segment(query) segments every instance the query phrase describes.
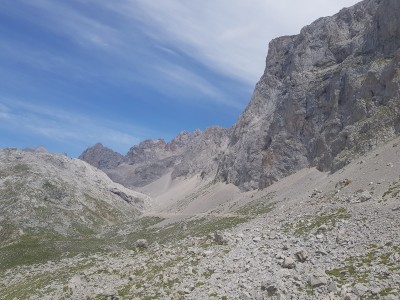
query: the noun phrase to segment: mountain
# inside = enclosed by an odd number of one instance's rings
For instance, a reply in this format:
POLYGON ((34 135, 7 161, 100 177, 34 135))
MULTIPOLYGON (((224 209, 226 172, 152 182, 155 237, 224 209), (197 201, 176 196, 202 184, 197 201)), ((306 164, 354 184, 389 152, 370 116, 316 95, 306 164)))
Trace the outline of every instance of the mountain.
POLYGON ((35 237, 39 239, 66 238, 84 238, 102 233, 103 228, 130 221, 141 214, 141 211, 151 203, 149 197, 130 190, 112 181, 101 171, 78 159, 72 159, 60 154, 52 154, 41 151, 26 151, 14 149, 2 149, 0 153, 0 226, 1 248, 35 237))
POLYGON ((292 299, 305 300, 374 299, 395 300, 400 298, 400 159, 399 65, 400 55, 400 0, 366 0, 333 16, 320 19, 302 29, 299 35, 277 38, 270 43, 266 69, 247 108, 232 128, 210 127, 203 131, 183 132, 169 143, 162 139, 145 141, 131 148, 125 156, 98 144, 86 150, 78 160, 33 149, 0 149, 0 299, 21 299, 292 299), (139 187, 146 196, 126 187, 139 187))
POLYGON ((85 150, 79 158, 94 166, 103 170, 111 179, 128 187, 142 187, 160 178, 166 174, 171 173, 172 178, 184 176, 192 176, 196 174, 215 176, 220 155, 222 148, 226 148, 229 130, 218 126, 207 128, 204 132, 197 130, 191 133, 184 131, 177 136, 169 143, 162 139, 154 140, 146 140, 132 147, 125 156, 116 153, 100 144, 98 144, 85 150))
POLYGON ((85 161, 95 167, 101 169, 105 169, 114 168, 118 166, 123 160, 123 156, 120 154, 108 148, 103 146, 100 142, 89 148, 82 153, 79 158, 84 161, 85 161))
MULTIPOLYGON (((162 141, 146 141, 132 148, 124 158, 124 163, 115 167, 114 158, 109 161, 107 155, 101 156, 94 163, 83 154, 80 158, 96 166, 99 161, 106 161, 100 167, 114 180, 128 186, 144 186, 170 172, 174 177, 207 174, 206 178, 234 184, 244 190, 264 188, 276 181, 305 167, 317 166, 322 171, 337 171, 359 155, 396 136, 400 129, 400 97, 399 74, 400 20, 395 16, 400 10, 400 2, 395 0, 366 0, 352 7, 344 9, 334 16, 319 19, 310 25, 303 28, 299 35, 279 37, 270 42, 265 72, 257 84, 250 103, 231 129, 218 128, 184 135, 185 139, 178 145, 162 141), (200 139, 210 140, 206 147, 200 146, 200 139), (206 136, 214 132, 212 137, 206 136)), ((176 139, 183 139, 180 134, 176 139)), ((94 147, 85 151, 93 151, 94 147)))

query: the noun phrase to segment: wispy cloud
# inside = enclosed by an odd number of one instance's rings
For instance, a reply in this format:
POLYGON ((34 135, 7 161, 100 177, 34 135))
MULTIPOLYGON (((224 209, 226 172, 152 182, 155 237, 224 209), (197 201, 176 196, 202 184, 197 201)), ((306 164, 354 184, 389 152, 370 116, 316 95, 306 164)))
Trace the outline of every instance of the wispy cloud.
MULTIPOLYGON (((71 40, 82 46, 92 46, 102 48, 118 49, 123 40, 120 32, 108 24, 108 20, 94 17, 87 13, 86 14, 77 9, 72 6, 68 5, 68 2, 58 2, 46 0, 36 0, 34 1, 27 1, 25 4, 42 12, 45 12, 44 16, 48 22, 53 25, 46 28, 57 33, 61 33, 66 36, 71 40)), ((31 20, 34 22, 41 23, 44 21, 36 18, 31 20)))
POLYGON ((198 127, 203 128, 212 124, 230 126, 250 98, 252 89, 263 72, 269 40, 277 36, 297 33, 302 26, 323 15, 333 14, 342 7, 354 4, 357 0, 306 0, 302 1, 284 0, 277 1, 261 0, 244 1, 240 0, 187 1, 175 0, 130 0, 108 1, 86 0, 54 1, 50 0, 6 1, 0 12, 0 25, 3 45, 0 49, 0 80, 3 84, 0 99, 0 134, 4 134, 2 141, 12 142, 15 135, 28 142, 45 139, 82 148, 99 141, 122 152, 142 139, 163 136, 171 136, 181 130, 198 127), (143 127, 159 130, 157 134, 143 127), (94 111, 89 111, 91 106, 97 107, 94 111))
POLYGON ((109 122, 103 119, 98 119, 66 110, 62 110, 49 106, 32 104, 14 99, 10 99, 0 98, 0 118, 4 114, 4 119, 0 125, 0 127, 13 125, 13 129, 22 131, 28 134, 32 134, 44 137, 48 139, 66 144, 78 144, 82 145, 82 149, 97 142, 101 142, 117 150, 123 152, 133 145, 138 143, 146 136, 151 136, 151 132, 143 128, 130 126, 114 122, 109 122), (122 130, 123 127, 128 130, 122 130))
POLYGON ((0 104, 0 119, 8 119, 10 118, 9 113, 9 108, 4 105, 0 104))
POLYGON ((344 6, 350 6, 359 0, 341 0, 337 1, 325 0, 308 0, 297 2, 291 0, 271 1, 260 0, 246 1, 235 0, 228 3, 224 0, 206 1, 190 1, 170 0, 158 1, 136 0, 124 0, 112 4, 112 8, 119 11, 123 15, 136 19, 143 23, 145 32, 161 44, 177 47, 182 51, 211 68, 253 86, 263 72, 265 58, 267 51, 267 45, 270 40, 278 36, 298 33, 301 27, 311 22, 322 14, 329 15, 334 13, 344 6))

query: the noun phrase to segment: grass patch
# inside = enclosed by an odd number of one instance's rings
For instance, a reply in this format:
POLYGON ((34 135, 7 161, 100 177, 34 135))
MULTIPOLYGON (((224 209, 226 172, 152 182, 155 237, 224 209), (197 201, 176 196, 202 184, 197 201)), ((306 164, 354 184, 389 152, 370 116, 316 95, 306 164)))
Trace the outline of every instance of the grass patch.
POLYGON ((245 215, 251 217, 255 217, 259 215, 266 214, 273 210, 275 206, 274 207, 274 203, 270 203, 270 199, 271 201, 274 197, 276 192, 272 193, 268 193, 268 194, 245 205, 236 210, 235 213, 239 214, 240 215, 245 215))
POLYGON ((337 221, 345 219, 349 219, 351 217, 349 213, 343 208, 339 208, 337 211, 330 214, 324 214, 317 217, 313 219, 307 223, 303 222, 292 226, 288 225, 288 231, 293 227, 295 235, 299 236, 303 236, 308 234, 317 229, 323 225, 326 225, 328 231, 333 229, 337 221))
POLYGON ((400 199, 400 182, 398 181, 397 182, 393 182, 389 187, 388 190, 383 193, 382 198, 382 199, 386 200, 389 198, 391 198, 400 199))

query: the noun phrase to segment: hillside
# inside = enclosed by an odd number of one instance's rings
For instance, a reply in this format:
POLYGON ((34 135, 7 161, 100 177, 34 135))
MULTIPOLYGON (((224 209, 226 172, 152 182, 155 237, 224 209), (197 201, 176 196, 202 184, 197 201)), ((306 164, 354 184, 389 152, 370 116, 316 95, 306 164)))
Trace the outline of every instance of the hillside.
POLYGON ((38 251, 38 256, 43 258, 50 253, 50 257, 54 258, 63 251, 63 247, 70 248, 69 241, 80 240, 94 239, 107 231, 107 229, 131 221, 139 216, 142 210, 150 204, 150 200, 148 196, 129 190, 122 186, 113 182, 101 171, 77 159, 71 159, 62 155, 12 149, 0 150, 0 235, 1 239, 0 254, 3 266, 36 259, 34 252, 38 251))

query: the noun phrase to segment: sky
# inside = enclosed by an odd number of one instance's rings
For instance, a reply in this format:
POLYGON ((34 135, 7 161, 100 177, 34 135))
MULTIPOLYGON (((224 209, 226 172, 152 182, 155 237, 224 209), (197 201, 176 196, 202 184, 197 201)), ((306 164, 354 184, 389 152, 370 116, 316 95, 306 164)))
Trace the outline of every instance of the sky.
POLYGON ((202 130, 213 125, 231 127, 250 100, 255 85, 263 73, 269 40, 279 36, 297 34, 302 27, 321 17, 331 15, 343 8, 355 4, 358 0, 245 0, 6 0, 1 0, 0 8, 0 147, 34 147, 42 145, 52 152, 61 152, 75 158, 88 147, 98 142, 123 154, 132 146, 146 139, 163 138, 168 141, 182 131, 202 130))

